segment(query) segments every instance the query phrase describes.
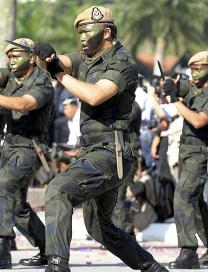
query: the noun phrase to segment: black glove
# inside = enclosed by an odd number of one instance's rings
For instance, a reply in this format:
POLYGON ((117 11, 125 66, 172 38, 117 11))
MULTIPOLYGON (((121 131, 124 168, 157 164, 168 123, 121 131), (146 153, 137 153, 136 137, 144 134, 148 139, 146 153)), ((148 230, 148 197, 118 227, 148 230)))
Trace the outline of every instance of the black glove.
POLYGON ((35 45, 33 49, 33 53, 37 55, 40 58, 44 60, 49 57, 53 54, 57 55, 55 50, 50 44, 46 43, 37 42, 39 43, 35 43, 35 45))
POLYGON ((174 82, 172 79, 169 78, 165 80, 163 85, 163 89, 165 94, 165 96, 169 96, 173 90, 174 88, 175 83, 174 82))
POLYGON ((51 62, 47 63, 47 70, 50 74, 52 78, 56 79, 55 75, 59 73, 59 72, 63 72, 64 71, 61 67, 59 63, 59 58, 57 57, 55 57, 51 62))
POLYGON ((163 86, 163 91, 164 89, 165 96, 169 96, 170 94, 171 102, 172 103, 179 101, 180 82, 179 80, 176 84, 174 81, 175 80, 170 79, 166 79, 163 86))
POLYGON ((172 103, 179 101, 179 97, 180 85, 180 81, 176 82, 178 83, 174 83, 174 87, 170 95, 171 100, 171 104, 172 103))
MULTIPOLYGON (((56 52, 54 48, 49 44, 47 43, 36 43, 34 47, 33 52, 35 54, 40 58, 44 60, 49 57, 53 54, 56 56, 56 52)), ((47 63, 47 70, 50 74, 52 78, 56 79, 55 75, 60 72, 63 72, 63 70, 60 66, 58 57, 56 57, 49 63, 47 63)))

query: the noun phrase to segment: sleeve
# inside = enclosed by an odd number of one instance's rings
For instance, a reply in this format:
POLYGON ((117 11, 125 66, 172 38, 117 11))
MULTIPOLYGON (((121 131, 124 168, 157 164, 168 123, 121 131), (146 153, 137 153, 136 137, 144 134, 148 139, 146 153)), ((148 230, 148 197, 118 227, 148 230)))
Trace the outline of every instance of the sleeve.
POLYGON ((107 79, 113 82, 118 86, 119 92, 120 94, 126 89, 137 86, 138 80, 138 72, 136 66, 136 64, 130 62, 127 57, 126 58, 115 60, 109 63, 107 71, 102 75, 100 79, 107 79))
POLYGON ((200 95, 196 96, 197 97, 193 100, 192 109, 193 109, 198 112, 203 112, 208 115, 208 90, 204 90, 200 95))
POLYGON ((208 115, 208 89, 204 94, 204 103, 201 108, 201 111, 208 115))
POLYGON ((77 52, 75 52, 65 55, 71 60, 72 66, 72 71, 71 75, 76 78, 77 78, 79 69, 79 67, 83 59, 82 55, 81 54, 77 52))
POLYGON ((42 106, 53 99, 54 95, 54 89, 51 82, 50 78, 48 74, 44 72, 46 74, 38 76, 36 80, 27 93, 27 94, 32 96, 36 99, 37 103, 37 109, 41 108, 42 106))
POLYGON ((191 83, 187 80, 185 80, 181 79, 180 82, 180 91, 179 96, 182 97, 186 97, 184 96, 188 93, 190 85, 192 85, 192 83, 191 83))

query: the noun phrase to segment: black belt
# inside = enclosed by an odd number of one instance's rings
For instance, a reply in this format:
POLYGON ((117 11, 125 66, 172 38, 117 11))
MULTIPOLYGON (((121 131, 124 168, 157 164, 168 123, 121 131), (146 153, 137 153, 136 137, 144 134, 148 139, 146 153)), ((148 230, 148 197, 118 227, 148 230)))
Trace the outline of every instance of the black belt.
MULTIPOLYGON (((115 137, 114 132, 102 132, 100 133, 95 133, 88 135, 84 135, 80 136, 80 145, 83 146, 87 146, 101 143, 103 144, 107 144, 111 142, 115 142, 115 137)), ((123 133, 123 137, 124 141, 129 141, 129 134, 127 133, 123 133)))
MULTIPOLYGON (((28 137, 22 135, 10 133, 8 133, 7 135, 6 133, 5 140, 6 142, 12 145, 28 145, 32 147, 33 147, 32 141, 33 140, 31 139, 36 137, 34 136, 28 137)), ((41 138, 37 137, 36 138, 38 138, 40 141, 40 139, 41 138)))
POLYGON ((30 138, 30 139, 34 138, 43 139, 44 134, 43 132, 31 131, 24 130, 20 129, 12 129, 7 131, 8 134, 17 135, 21 135, 23 137, 30 138))
POLYGON ((208 146, 208 140, 202 139, 197 138, 189 136, 183 136, 183 134, 180 138, 180 143, 183 144, 192 145, 205 146, 203 145, 208 146))

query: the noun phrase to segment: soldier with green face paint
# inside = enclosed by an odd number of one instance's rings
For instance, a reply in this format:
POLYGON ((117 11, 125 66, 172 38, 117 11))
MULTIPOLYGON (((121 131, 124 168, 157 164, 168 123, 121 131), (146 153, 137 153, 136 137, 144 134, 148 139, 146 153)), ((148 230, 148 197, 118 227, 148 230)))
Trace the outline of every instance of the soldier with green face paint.
POLYGON ((78 159, 73 163, 67 169, 52 180, 47 188, 46 195, 46 253, 49 258, 47 272, 68 272, 69 250, 72 234, 72 220, 73 208, 82 203, 85 224, 88 231, 91 236, 133 269, 151 272, 163 272, 167 271, 163 266, 156 262, 151 254, 146 251, 128 234, 113 225, 111 217, 116 201, 119 186, 134 175, 135 160, 129 139, 129 132, 130 114, 135 95, 138 79, 138 74, 136 65, 131 56, 117 39, 117 31, 111 10, 101 6, 92 6, 77 16, 74 25, 80 36, 82 52, 59 56, 57 58, 55 50, 49 44, 37 43, 34 48, 34 53, 39 59, 46 60, 45 66, 52 76, 58 80, 72 93, 81 100, 81 139, 82 151, 78 159))
POLYGON ((178 244, 181 250, 179 255, 175 261, 169 263, 169 268, 182 269, 208 268, 208 251, 199 259, 197 254, 198 242, 196 235, 198 235, 206 248, 208 247, 208 208, 203 198, 203 193, 204 187, 207 177, 207 166, 208 126, 208 51, 201 51, 191 57, 188 64, 191 69, 192 81, 179 80, 175 83, 167 80, 164 85, 164 91, 172 96, 171 101, 174 102, 179 111, 184 118, 183 130, 180 142, 179 157, 179 181, 176 187, 174 198, 174 213, 178 238, 178 244))
POLYGON ((206 64, 193 64, 189 67, 191 67, 191 72, 193 80, 193 81, 199 88, 203 86, 203 82, 206 82, 208 77, 208 65, 206 64))
MULTIPOLYGON (((45 140, 50 114, 53 104, 53 99, 54 95, 50 77, 47 73, 35 65, 34 57, 31 51, 34 45, 34 41, 24 38, 13 41, 7 45, 5 52, 8 58, 8 64, 10 72, 7 79, 8 82, 4 85, 0 94, 0 107, 2 110, 7 128, 4 142, 2 148, 0 164, 0 257, 0 269, 7 269, 12 267, 11 256, 11 239, 15 238, 14 225, 26 237, 33 246, 39 247, 40 253, 32 258, 21 260, 21 264, 26 265, 41 265, 46 264, 47 260, 45 253, 45 227, 37 215, 26 201, 27 199, 27 190, 34 172, 40 167, 40 161, 34 145, 34 140, 40 144, 43 154, 47 151, 45 140), (16 46, 13 42, 17 42, 16 46), (21 47, 25 45, 25 49, 21 47)), ((1 78, 3 85, 4 80, 1 78)))

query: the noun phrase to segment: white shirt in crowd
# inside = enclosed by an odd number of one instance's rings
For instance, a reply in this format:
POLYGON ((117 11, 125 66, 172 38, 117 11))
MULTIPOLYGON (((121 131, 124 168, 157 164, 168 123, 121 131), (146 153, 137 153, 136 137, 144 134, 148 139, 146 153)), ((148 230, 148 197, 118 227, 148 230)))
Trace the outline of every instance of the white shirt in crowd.
POLYGON ((69 132, 70 132, 67 144, 74 147, 78 144, 79 138, 81 136, 80 127, 80 106, 79 106, 73 118, 73 119, 68 121, 69 132))

